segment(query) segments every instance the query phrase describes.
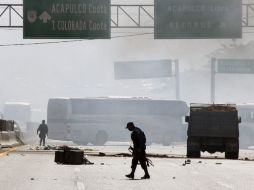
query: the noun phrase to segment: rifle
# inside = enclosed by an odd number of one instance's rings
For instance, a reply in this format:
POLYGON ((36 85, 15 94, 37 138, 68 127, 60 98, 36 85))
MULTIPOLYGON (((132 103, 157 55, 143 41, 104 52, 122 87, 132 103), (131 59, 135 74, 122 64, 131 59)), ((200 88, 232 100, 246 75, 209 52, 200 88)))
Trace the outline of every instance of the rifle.
MULTIPOLYGON (((146 157, 146 153, 145 156, 145 161, 148 168, 150 165, 154 167, 154 165, 150 159, 146 157)), ((131 146, 130 145, 128 149, 131 154, 133 154, 134 148, 131 146)))

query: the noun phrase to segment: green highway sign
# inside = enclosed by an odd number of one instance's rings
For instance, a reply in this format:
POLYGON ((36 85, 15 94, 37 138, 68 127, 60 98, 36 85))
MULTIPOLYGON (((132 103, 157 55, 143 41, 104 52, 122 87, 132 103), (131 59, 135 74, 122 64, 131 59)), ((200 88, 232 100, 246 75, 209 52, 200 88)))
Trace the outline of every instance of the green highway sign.
POLYGON ((254 74, 254 59, 218 59, 217 72, 220 73, 226 73, 231 74, 229 73, 247 74, 254 74))
POLYGON ((242 11, 241 0, 154 0, 154 39, 201 39, 212 38, 210 39, 219 38, 241 38, 242 34, 242 29, 241 25, 242 21, 242 11))
POLYGON ((151 78, 155 78, 172 77, 172 60, 146 60, 144 61, 133 61, 115 62, 114 67, 115 74, 115 78, 116 80, 125 79, 138 79, 151 78))
POLYGON ((110 0, 24 0, 23 7, 23 38, 30 39, 109 39, 111 31, 110 30, 110 0))

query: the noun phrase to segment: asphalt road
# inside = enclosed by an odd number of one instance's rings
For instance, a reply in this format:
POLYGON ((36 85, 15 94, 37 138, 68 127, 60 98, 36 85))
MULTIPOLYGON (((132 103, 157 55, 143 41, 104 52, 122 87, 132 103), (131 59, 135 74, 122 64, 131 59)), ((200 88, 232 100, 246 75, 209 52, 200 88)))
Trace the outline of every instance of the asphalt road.
MULTIPOLYGON (((191 159, 189 163, 185 164, 187 159, 185 158, 151 158, 155 166, 149 168, 151 179, 147 180, 140 180, 144 173, 139 165, 135 175, 135 180, 126 179, 124 175, 130 172, 131 157, 102 157, 88 156, 88 159, 95 163, 92 165, 59 165, 54 162, 54 154, 49 152, 18 152, 13 151, 5 155, 0 156, 0 169, 1 167, 0 178, 0 190, 82 190, 86 189, 93 190, 129 190, 136 189, 195 190, 225 190, 229 189, 244 190, 254 190, 254 161, 234 160, 226 160, 219 156, 219 158, 209 157, 198 159, 191 159)), ((158 148, 154 147, 153 152, 158 148)), ((250 155, 253 153, 249 151, 248 154, 250 155)), ((245 152, 241 150, 241 155, 245 152)), ((122 148, 118 146, 117 150, 122 148)))

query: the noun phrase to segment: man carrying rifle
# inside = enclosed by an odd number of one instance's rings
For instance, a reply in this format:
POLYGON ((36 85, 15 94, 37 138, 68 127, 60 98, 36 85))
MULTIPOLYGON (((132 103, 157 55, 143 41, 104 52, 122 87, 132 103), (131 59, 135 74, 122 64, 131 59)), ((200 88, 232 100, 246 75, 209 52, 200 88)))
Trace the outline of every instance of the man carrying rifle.
POLYGON ((126 175, 126 177, 133 179, 134 179, 134 175, 138 162, 140 162, 140 164, 145 173, 145 175, 140 179, 149 179, 150 177, 149 172, 148 174, 147 164, 146 151, 145 153, 146 147, 146 138, 144 133, 142 130, 135 126, 133 122, 128 122, 126 128, 130 131, 132 131, 131 136, 131 138, 133 142, 133 147, 131 147, 128 149, 132 151, 133 158, 132 161, 132 167, 131 165, 132 170, 130 174, 126 175))

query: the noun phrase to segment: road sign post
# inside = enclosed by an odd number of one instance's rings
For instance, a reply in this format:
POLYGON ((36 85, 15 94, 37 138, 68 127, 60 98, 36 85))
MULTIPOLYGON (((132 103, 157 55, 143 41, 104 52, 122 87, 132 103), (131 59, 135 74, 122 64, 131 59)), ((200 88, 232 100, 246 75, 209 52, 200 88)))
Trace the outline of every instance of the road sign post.
POLYGON ((23 15, 23 38, 50 38, 54 39, 61 38, 74 39, 72 38, 95 39, 106 39, 110 38, 110 0, 42 0, 24 0, 23 15))

